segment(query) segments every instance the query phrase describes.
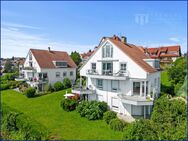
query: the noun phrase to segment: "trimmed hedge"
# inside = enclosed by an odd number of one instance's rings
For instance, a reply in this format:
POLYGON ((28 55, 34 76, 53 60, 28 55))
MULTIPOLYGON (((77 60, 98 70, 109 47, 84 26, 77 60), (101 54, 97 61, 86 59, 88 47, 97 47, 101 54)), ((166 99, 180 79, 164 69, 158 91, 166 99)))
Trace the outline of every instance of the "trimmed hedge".
POLYGON ((105 111, 103 118, 106 123, 107 123, 108 125, 111 120, 116 118, 117 117, 115 112, 111 111, 107 111, 106 113, 105 111))
POLYGON ((64 89, 63 83, 59 81, 57 81, 54 85, 55 92, 56 91, 58 91, 64 89))
POLYGON ((125 123, 119 119, 117 118, 113 119, 112 119, 109 124, 111 129, 117 131, 123 131, 123 129, 125 125, 125 123))

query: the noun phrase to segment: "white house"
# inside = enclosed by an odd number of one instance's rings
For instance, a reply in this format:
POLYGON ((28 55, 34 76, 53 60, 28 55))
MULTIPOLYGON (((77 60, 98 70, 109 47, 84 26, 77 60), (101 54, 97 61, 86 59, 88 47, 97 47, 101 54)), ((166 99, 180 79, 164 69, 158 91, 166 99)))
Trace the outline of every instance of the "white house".
POLYGON ((144 53, 136 46, 132 44, 127 43, 126 37, 119 38, 119 37, 114 35, 113 37, 103 37, 99 44, 98 48, 81 68, 80 71, 80 75, 86 77, 86 85, 87 89, 84 90, 83 88, 73 90, 73 93, 85 94, 88 100, 106 101, 110 109, 121 114, 134 117, 139 116, 143 116, 145 117, 151 113, 152 106, 155 98, 159 96, 160 90, 160 81, 159 60, 152 59, 144 53))
POLYGON ((74 83, 76 79, 76 70, 77 66, 76 65, 69 55, 66 53, 68 52, 50 50, 50 46, 48 49, 49 50, 31 49, 30 49, 27 55, 23 66, 24 66, 22 70, 22 75, 27 82, 29 84, 32 86, 37 87, 38 90, 41 91, 44 89, 45 84, 52 84, 52 86, 55 82, 59 81, 63 82, 64 78, 68 78, 74 83))

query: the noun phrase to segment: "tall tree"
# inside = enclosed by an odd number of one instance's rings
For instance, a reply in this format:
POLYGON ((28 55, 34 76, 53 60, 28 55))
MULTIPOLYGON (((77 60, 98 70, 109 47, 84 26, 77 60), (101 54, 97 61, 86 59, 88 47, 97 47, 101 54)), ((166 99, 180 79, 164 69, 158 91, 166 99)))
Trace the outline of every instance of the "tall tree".
POLYGON ((73 60, 77 66, 80 64, 81 60, 80 54, 77 52, 75 51, 70 53, 72 54, 70 55, 73 60))
POLYGON ((5 64, 4 71, 4 72, 8 73, 12 72, 12 64, 10 60, 7 60, 5 64))

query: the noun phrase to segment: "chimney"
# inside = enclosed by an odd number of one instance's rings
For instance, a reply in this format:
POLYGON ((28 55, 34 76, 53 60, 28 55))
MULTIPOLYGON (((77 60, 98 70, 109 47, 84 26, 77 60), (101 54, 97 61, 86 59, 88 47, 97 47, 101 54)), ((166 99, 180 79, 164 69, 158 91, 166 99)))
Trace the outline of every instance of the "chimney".
POLYGON ((121 36, 121 42, 126 43, 127 43, 127 38, 125 36, 121 36))
POLYGON ((51 51, 49 46, 48 49, 49 53, 51 51))

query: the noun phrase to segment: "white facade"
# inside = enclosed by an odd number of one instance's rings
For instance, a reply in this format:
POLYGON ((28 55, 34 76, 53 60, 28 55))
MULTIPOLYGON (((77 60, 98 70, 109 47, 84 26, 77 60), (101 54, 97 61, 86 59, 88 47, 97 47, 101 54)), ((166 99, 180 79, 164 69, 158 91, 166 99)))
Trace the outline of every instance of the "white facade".
MULTIPOLYGON (((95 93, 92 95, 88 95, 90 100, 95 100, 108 102, 107 103, 110 109, 119 113, 130 116, 139 116, 146 115, 150 114, 155 97, 158 97, 160 90, 160 73, 159 71, 152 73, 147 72, 141 67, 136 63, 127 55, 114 44, 108 40, 103 42, 98 49, 82 67, 80 70, 80 75, 86 77, 87 83, 87 87, 90 89, 95 90, 95 93), (112 56, 108 58, 103 58, 103 47, 110 45, 113 49, 112 56), (125 74, 118 75, 121 69, 121 64, 126 64, 125 74), (111 69, 110 73, 106 75, 105 73, 104 68, 111 69), (92 63, 97 65, 93 65, 92 69, 92 63), (104 64, 109 63, 111 64, 104 64), (134 84, 134 89, 133 87, 134 84)), ((153 61, 152 63, 148 63, 153 67, 153 61)))
POLYGON ((40 89, 38 90, 43 90, 45 84, 49 84, 53 85, 55 82, 59 81, 63 82, 64 78, 69 78, 71 81, 73 85, 76 79, 76 68, 71 68, 67 67, 59 68, 60 67, 54 68, 41 68, 38 63, 35 57, 30 50, 28 54, 26 57, 26 59, 24 63, 24 67, 22 71, 22 73, 24 77, 31 86, 35 86, 36 87, 40 89))

